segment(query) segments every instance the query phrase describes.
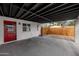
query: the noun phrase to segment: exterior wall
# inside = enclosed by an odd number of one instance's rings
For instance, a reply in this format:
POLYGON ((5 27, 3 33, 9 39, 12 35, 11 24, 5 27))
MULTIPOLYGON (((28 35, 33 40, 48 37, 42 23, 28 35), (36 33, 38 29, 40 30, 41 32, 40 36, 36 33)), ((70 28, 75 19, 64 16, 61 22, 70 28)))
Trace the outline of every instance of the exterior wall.
POLYGON ((21 40, 26 39, 40 35, 40 23, 32 22, 23 20, 17 19, 6 17, 0 16, 0 44, 4 44, 4 26, 3 21, 6 20, 15 21, 17 24, 17 40, 21 40), (22 30, 22 23, 31 24, 31 29, 30 27, 31 31, 29 31, 23 32, 22 30), (37 31, 37 25, 39 25, 39 29, 37 31), (20 21, 21 24, 19 24, 20 21))
POLYGON ((77 20, 76 19, 75 30, 75 39, 76 45, 78 45, 79 47, 79 16, 77 20))

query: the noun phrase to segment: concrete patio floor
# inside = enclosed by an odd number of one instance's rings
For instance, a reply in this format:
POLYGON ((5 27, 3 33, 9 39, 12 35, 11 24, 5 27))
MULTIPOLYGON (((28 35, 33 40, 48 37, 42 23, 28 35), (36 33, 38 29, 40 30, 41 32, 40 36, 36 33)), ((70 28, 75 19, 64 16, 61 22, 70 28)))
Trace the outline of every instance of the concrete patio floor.
MULTIPOLYGON (((38 37, 34 37, 27 40, 23 40, 10 43, 6 44, 0 45, 0 56, 75 56, 79 55, 79 52, 75 45, 74 46, 73 42, 66 40, 61 40, 61 38, 53 37, 49 36, 45 36, 41 37, 42 36, 38 37)), ((64 39, 63 37, 62 39, 64 39)))

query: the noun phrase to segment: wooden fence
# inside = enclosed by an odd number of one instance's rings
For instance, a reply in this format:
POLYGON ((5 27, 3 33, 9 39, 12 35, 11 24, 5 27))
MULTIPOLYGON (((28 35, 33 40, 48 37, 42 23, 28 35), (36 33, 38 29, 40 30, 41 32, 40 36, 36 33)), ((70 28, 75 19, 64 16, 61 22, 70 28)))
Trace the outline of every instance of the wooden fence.
POLYGON ((43 27, 42 30, 42 35, 47 35, 52 34, 59 35, 72 36, 74 37, 75 35, 75 30, 74 26, 67 26, 63 27, 53 28, 46 27, 43 27))

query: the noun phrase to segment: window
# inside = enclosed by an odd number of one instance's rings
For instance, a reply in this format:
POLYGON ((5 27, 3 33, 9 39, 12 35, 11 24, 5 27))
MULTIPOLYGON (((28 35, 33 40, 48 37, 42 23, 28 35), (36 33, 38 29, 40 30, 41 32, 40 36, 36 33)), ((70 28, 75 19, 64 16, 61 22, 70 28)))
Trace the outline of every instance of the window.
POLYGON ((27 24, 23 23, 23 31, 25 32, 27 29, 26 25, 27 24))
POLYGON ((30 26, 32 25, 28 24, 27 25, 28 31, 31 31, 30 26))
POLYGON ((31 31, 30 26, 32 25, 23 23, 23 29, 24 33, 26 31, 31 31))

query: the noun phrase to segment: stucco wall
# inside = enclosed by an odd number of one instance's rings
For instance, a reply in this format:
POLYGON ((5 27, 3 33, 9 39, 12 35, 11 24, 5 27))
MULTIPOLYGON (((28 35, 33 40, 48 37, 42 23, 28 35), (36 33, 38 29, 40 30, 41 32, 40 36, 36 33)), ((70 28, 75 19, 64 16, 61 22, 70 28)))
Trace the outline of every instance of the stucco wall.
POLYGON ((0 44, 3 44, 4 42, 4 22, 3 24, 4 20, 6 20, 15 21, 17 24, 17 40, 21 40, 26 39, 40 35, 40 23, 33 22, 24 20, 17 19, 6 17, 0 16, 0 44), (30 27, 31 31, 29 31, 23 32, 22 29, 22 25, 23 23, 30 24, 31 24, 31 29, 30 27), (38 29, 39 28, 37 31, 37 25, 39 25, 38 29), (20 23, 22 24, 19 24, 20 23))

